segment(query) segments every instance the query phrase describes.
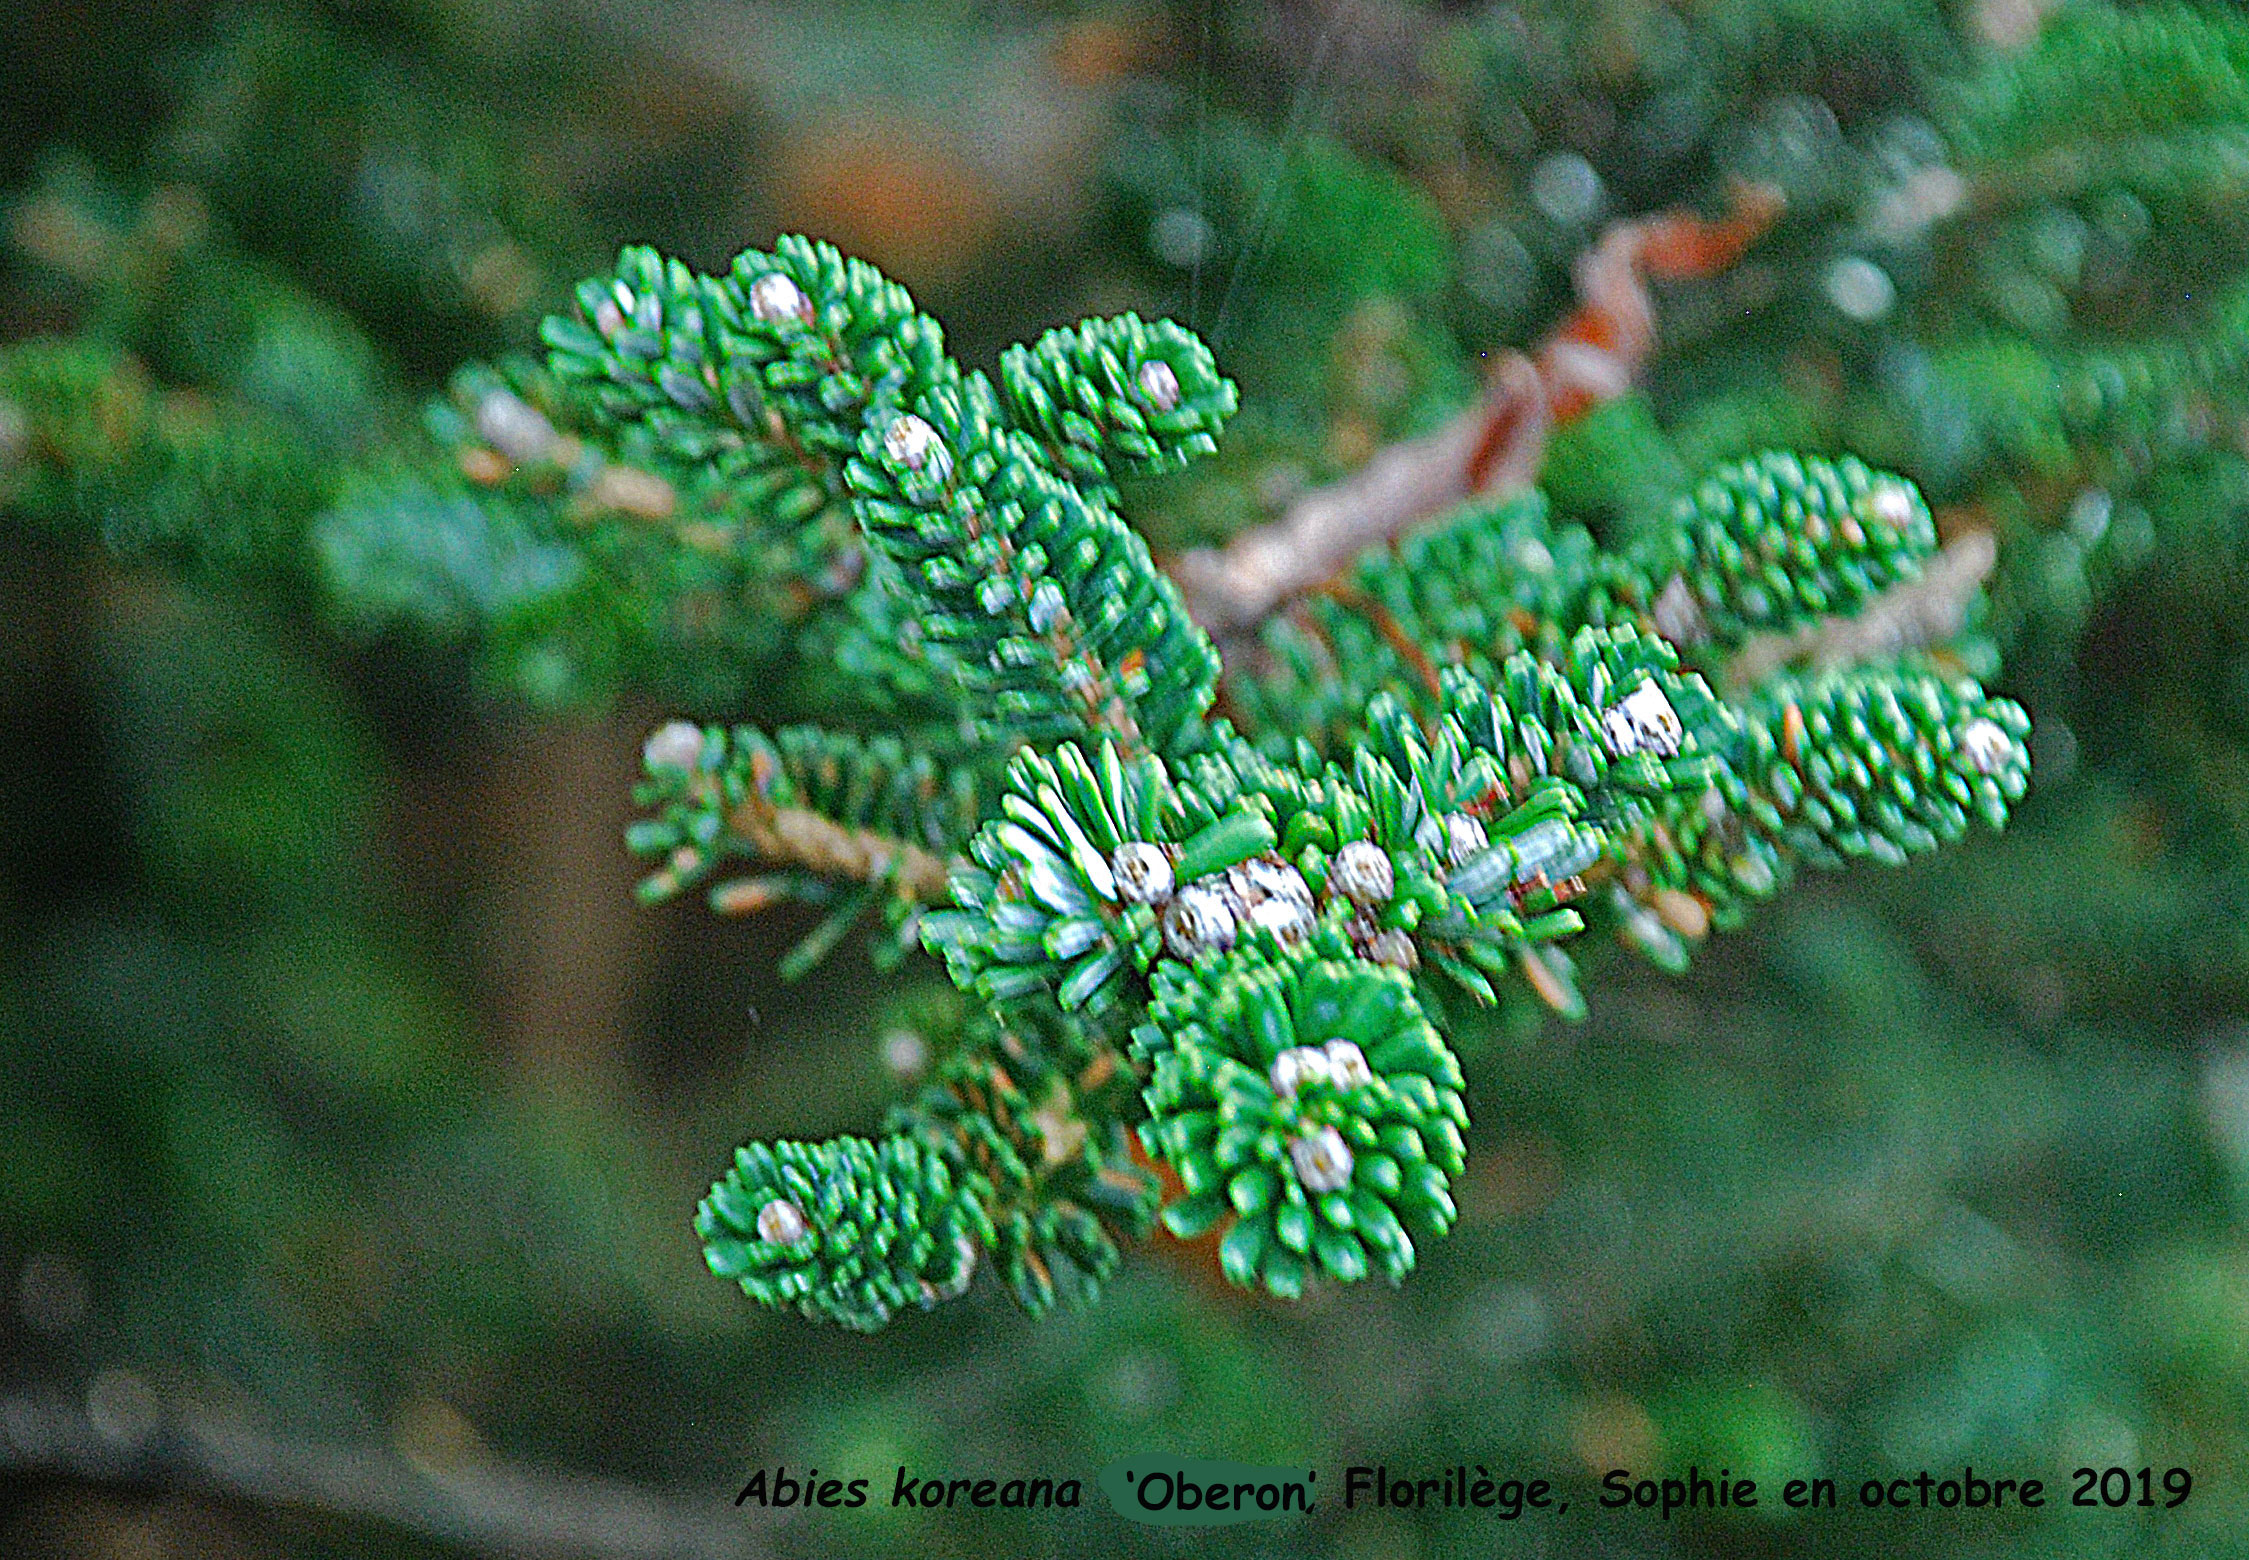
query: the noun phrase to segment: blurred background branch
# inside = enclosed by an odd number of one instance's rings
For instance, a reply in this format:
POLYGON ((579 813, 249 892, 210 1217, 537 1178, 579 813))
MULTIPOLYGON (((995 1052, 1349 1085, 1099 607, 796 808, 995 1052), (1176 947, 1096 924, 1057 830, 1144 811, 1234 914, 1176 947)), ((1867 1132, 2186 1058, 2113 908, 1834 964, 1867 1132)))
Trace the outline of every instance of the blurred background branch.
MULTIPOLYGON (((619 1483, 501 1464, 445 1465, 448 1459, 477 1455, 473 1433, 442 1411, 432 1411, 418 1427, 418 1456, 279 1439, 191 1408, 164 1416, 138 1378, 113 1373, 97 1378, 87 1407, 54 1394, 19 1394, 0 1402, 0 1466, 16 1477, 60 1477, 147 1497, 180 1490, 242 1506, 310 1512, 331 1526, 373 1524, 439 1543, 532 1560, 580 1556, 601 1560, 750 1560, 771 1553, 760 1531, 767 1513, 734 1511, 701 1498, 682 1502, 619 1483)), ((148 1526, 159 1532, 171 1524, 161 1518, 148 1526)))

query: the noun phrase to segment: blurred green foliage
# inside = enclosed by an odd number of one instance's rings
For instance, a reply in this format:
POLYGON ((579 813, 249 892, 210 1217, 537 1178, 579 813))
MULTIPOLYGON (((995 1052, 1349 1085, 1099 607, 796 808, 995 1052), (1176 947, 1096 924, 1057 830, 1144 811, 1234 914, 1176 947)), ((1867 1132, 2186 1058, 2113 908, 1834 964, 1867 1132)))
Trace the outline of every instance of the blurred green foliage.
POLYGON ((1337 1553, 2220 1555, 2249 1551, 2249 654, 2241 364, 2249 35, 2230 11, 1828 0, 1542 0, 1482 7, 1226 3, 702 8, 450 0, 161 6, 37 0, 0 37, 0 339, 0 1464, 0 1549, 39 1554, 455 1554, 428 1532, 143 1482, 39 1473, 24 1403, 74 1404, 154 1461, 168 1422, 221 1411, 281 1439, 368 1448, 412 1475, 528 1465, 631 1480, 782 1554, 1337 1553), (1455 1233, 1402 1291, 1365 1286, 1288 1308, 1226 1291, 1203 1253, 1159 1247, 1093 1312, 1028 1323, 993 1287, 870 1341, 755 1312, 699 1271, 686 1223, 716 1155, 746 1134, 816 1136, 871 1118, 956 1016, 926 962, 881 983, 836 960, 816 1007, 771 974, 805 917, 736 924, 634 910, 619 832, 635 743, 660 707, 763 723, 862 711, 825 555, 759 559, 716 652, 692 615, 719 563, 653 585, 634 518, 466 474, 460 425, 423 415, 459 362, 529 349, 535 319, 631 240, 712 265, 785 227, 819 230, 887 265, 951 323, 964 362, 1086 313, 1173 313, 1211 338, 1245 405, 1218 457, 1130 495, 1160 548, 1224 535, 1472 395, 1478 354, 1534 342, 1570 303, 1569 265, 1607 218, 1718 198, 1734 175, 1778 182, 1791 214, 1741 267, 1664 291, 1650 379, 1553 450, 1557 506, 1616 533, 1704 465, 1768 443, 1853 451, 1916 476, 1950 525, 1991 524, 2003 541, 1992 628, 2038 725, 2036 786, 2009 834, 1911 867, 1809 883, 1674 979, 1609 959, 1582 1026, 1454 1013, 1476 1127, 1455 1233), (1484 1466, 1575 1481, 1566 1519, 1359 1511, 1182 1538, 1108 1516, 880 1510, 893 1470, 1079 1474, 1140 1448, 1272 1463, 1484 1466), (1688 1466, 1843 1481, 1961 1464, 2049 1481, 2043 1514, 1590 1514, 1591 1478, 1688 1466), (365 497, 409 492, 462 528, 400 579, 413 611, 371 614, 312 536, 365 497), (871 1477, 869 1510, 764 1522, 726 1506, 751 1468, 785 1461, 871 1477), (2177 1512, 2070 1510, 2069 1468, 2190 1467, 2196 1494, 2177 1512), (613 527, 615 572, 542 594, 537 550, 583 525, 613 527))

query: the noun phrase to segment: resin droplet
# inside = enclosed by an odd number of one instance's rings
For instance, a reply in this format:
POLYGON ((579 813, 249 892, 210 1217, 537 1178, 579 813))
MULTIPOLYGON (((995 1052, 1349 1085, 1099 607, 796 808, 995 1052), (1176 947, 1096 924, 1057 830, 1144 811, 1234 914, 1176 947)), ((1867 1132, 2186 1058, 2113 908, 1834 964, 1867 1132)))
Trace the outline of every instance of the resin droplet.
POLYGON ((1137 376, 1138 387, 1147 401, 1159 411, 1167 412, 1176 408, 1181 398, 1181 387, 1175 370, 1166 362, 1159 359, 1152 359, 1142 364, 1137 376))
POLYGON ((1650 616, 1659 634, 1679 645, 1695 645, 1709 637, 1709 630, 1693 592, 1682 574, 1674 574, 1651 606, 1650 616))
POLYGON ((1893 528, 1902 528, 1912 521, 1914 510, 1912 495, 1904 486, 1894 483, 1885 483, 1875 488, 1869 496, 1867 510, 1869 517, 1893 528))
POLYGON ((1326 1125, 1305 1136, 1291 1139, 1288 1146, 1290 1157, 1298 1179, 1306 1190, 1316 1193, 1338 1191, 1350 1183, 1354 1162, 1351 1152, 1336 1127, 1326 1125))
POLYGON ((940 482, 950 473, 950 457, 935 429, 923 418, 911 413, 899 416, 890 423, 883 436, 884 450, 893 461, 911 471, 919 473, 925 472, 940 482))
POLYGON ((763 1205, 757 1216, 757 1230, 761 1240, 771 1245, 790 1246, 802 1241, 810 1231, 802 1212, 796 1204, 786 1199, 776 1198, 763 1205))
POLYGON ((1968 762, 1979 774, 1992 775, 2004 767, 2013 751, 2014 743, 2002 727, 1989 718, 1978 718, 1966 727, 1961 738, 1961 749, 1968 762))
POLYGON ((1131 840, 1119 846, 1109 859, 1118 896, 1125 902, 1161 906, 1171 898, 1174 885, 1173 869, 1169 857, 1159 845, 1131 840))
POLYGON ((786 319, 808 325, 812 323, 814 312, 811 300, 793 279, 781 272, 766 272, 749 289, 749 300, 752 314, 761 321, 774 325, 786 319))
POLYGON ((1398 929, 1386 929, 1376 933, 1366 941, 1364 955, 1372 962, 1410 971, 1419 966, 1418 953, 1410 934, 1398 929))
POLYGON ((1328 882, 1331 888, 1356 905, 1371 908, 1387 904, 1395 892, 1395 874, 1389 856, 1379 846, 1367 841, 1352 841, 1338 850, 1328 868, 1328 882))
POLYGON ((1163 910, 1162 928, 1166 946, 1175 958, 1190 962, 1206 951, 1223 951, 1232 947, 1238 931, 1237 905, 1223 888, 1198 882, 1182 888, 1163 910))
POLYGON ((642 753, 644 763, 649 770, 693 771, 700 766, 705 734, 691 722, 676 719, 660 726, 644 742, 642 753))
POLYGON ((1269 1072, 1269 1080, 1277 1094, 1285 1098, 1293 1098, 1307 1082, 1332 1078, 1332 1067, 1327 1053, 1320 1048, 1305 1046, 1296 1046, 1283 1050, 1276 1058, 1269 1072))
POLYGON ((1243 907, 1251 924, 1271 931, 1284 942, 1293 943, 1309 935, 1317 919, 1312 893, 1298 869, 1274 858, 1259 856, 1229 869, 1225 881, 1235 900, 1243 907))
POLYGON ((1271 932, 1284 944, 1295 944, 1309 937, 1316 923, 1316 915, 1310 903, 1272 898, 1250 909, 1249 918, 1253 925, 1271 932))
POLYGON ((1602 728, 1612 752, 1619 757, 1646 749, 1666 758, 1677 754, 1684 736, 1684 726, 1666 696, 1652 679, 1601 713, 1602 728))
POLYGON ((545 416, 521 398, 507 391, 496 391, 479 398, 475 411, 475 422, 480 436, 512 462, 527 464, 548 458, 559 441, 559 435, 545 416))
POLYGON ((1445 821, 1447 859, 1450 865, 1458 866, 1471 856, 1486 848, 1489 842, 1486 830, 1481 821, 1468 814, 1452 814, 1445 821))
POLYGON ((928 1058, 928 1047, 920 1034, 908 1028, 897 1028, 887 1032, 881 1039, 881 1051, 885 1065, 896 1076, 903 1079, 912 1079, 919 1076, 926 1066, 928 1058))
POLYGON ((1332 1079, 1338 1088, 1356 1087, 1373 1082, 1373 1074, 1360 1047, 1350 1040, 1339 1038, 1328 1042, 1324 1049, 1324 1056, 1332 1079))

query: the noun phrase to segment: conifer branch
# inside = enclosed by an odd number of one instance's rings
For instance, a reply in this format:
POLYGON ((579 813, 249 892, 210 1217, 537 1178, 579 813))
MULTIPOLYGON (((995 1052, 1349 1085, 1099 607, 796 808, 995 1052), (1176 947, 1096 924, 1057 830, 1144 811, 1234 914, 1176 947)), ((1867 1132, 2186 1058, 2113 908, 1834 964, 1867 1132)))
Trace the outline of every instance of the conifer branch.
MULTIPOLYGON (((834 479, 878 562, 889 622, 920 631, 904 653, 955 675, 956 718, 914 740, 669 724, 649 738, 634 849, 664 859, 642 893, 667 898, 740 853, 773 873, 711 890, 721 912, 848 891, 781 969, 800 974, 880 899, 901 950, 917 939, 981 1005, 975 1036, 881 1137, 745 1145, 696 1218, 710 1266, 756 1298, 862 1330, 959 1295, 987 1260, 1028 1309, 1089 1299, 1154 1212, 1152 1185, 1125 1152, 1126 1129, 1185 1191, 1162 1217, 1183 1238, 1228 1222, 1220 1256, 1230 1279, 1292 1297, 1314 1278, 1402 1277, 1454 1216, 1448 1186, 1464 1162, 1462 1074, 1408 972, 1423 971, 1488 1004, 1515 978, 1567 1016, 1584 1012, 1566 943, 1600 919, 1668 968, 1710 927, 1732 925, 1802 862, 1900 861, 2004 817, 2027 783, 2026 719, 2008 702, 1900 668, 1767 686, 1734 704, 1680 663, 1866 612, 1931 558, 1936 530, 1915 488, 1858 462, 1769 453, 1719 468, 1622 551, 1550 524, 1534 496, 1465 511, 1304 600, 1330 664, 1306 668, 1271 624, 1277 671, 1244 682, 1241 704, 1263 744, 1206 719, 1218 658, 1112 506, 1117 471, 1165 469, 1209 448, 1234 396, 1199 342, 1170 323, 1092 321, 1005 356, 998 388, 943 357, 938 329, 878 273, 821 247, 786 240, 778 256, 745 255, 723 281, 629 250, 617 278, 580 289, 590 323, 548 322, 557 370, 674 452, 754 474, 802 470, 772 431, 844 457, 834 479)), ((1694 273, 1730 258, 1772 215, 1755 201, 1732 225, 1669 217, 1616 230, 1580 271, 1590 302, 1519 381, 1541 417, 1591 405, 1603 362, 1636 361, 1654 342, 1644 276, 1694 273)), ((1522 455, 1504 442, 1455 452, 1476 481, 1522 455)), ((1866 632, 1897 637, 1897 602, 1866 632)))
MULTIPOLYGON (((2026 717, 2010 702, 1923 669, 1970 618, 1991 548, 1971 538, 1943 553, 1917 488, 1857 461, 1766 451, 1665 489, 1618 547, 1552 518, 1531 484, 1553 431, 1629 388, 1657 341, 1650 281, 1723 268, 1774 219, 1776 200, 1747 190, 1726 222, 1675 214, 1614 224, 1577 267, 1582 306, 1531 356, 1509 356, 1484 403, 1218 552, 1183 560, 1184 597, 1119 513, 1120 475, 1171 470, 1213 449, 1237 396, 1202 342, 1170 321, 1092 319, 1003 353, 993 375, 954 362, 937 324, 874 268, 798 238, 706 277, 641 248, 578 289, 578 317, 546 321, 549 364, 465 369, 428 416, 432 459, 349 474, 310 534, 332 589, 352 610, 539 634, 596 587, 651 652, 682 643, 667 609, 726 592, 737 632, 812 622, 892 733, 665 724, 648 740, 631 847, 652 862, 645 899, 701 888, 721 914, 797 899, 829 913, 780 966, 793 979, 871 916, 878 960, 928 951, 973 1004, 956 1044, 878 1136, 746 1144, 696 1215, 708 1264, 758 1300, 861 1329, 955 1298, 988 1269, 1030 1310, 1087 1302, 1156 1217, 1182 1237, 1215 1230, 1227 1277, 1287 1297, 1319 1279, 1401 1278, 1449 1223, 1466 1149, 1465 1079, 1432 993, 1495 1004, 1515 982, 1566 1016, 1584 1012, 1569 943, 1603 928, 1670 970, 1806 867, 1903 860, 2004 820, 2027 783, 2026 717), (1231 632, 1260 628, 1223 722, 1209 716, 1220 660, 1187 599, 1231 632), (1133 1145, 1180 1195, 1166 1208, 1133 1145), (1733 673, 1723 698, 1694 665, 1733 673)), ((3 381, 14 473, 97 471, 99 450, 50 461, 38 386, 59 385, 65 431, 97 428, 103 376, 61 365, 3 381)))

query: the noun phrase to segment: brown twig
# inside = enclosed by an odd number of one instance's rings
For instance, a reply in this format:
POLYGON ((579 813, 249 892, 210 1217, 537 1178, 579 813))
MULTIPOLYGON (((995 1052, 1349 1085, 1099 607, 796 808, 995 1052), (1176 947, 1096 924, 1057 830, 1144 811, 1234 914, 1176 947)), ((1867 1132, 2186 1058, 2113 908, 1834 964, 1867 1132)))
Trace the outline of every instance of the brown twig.
POLYGON ((1950 639, 1960 632, 1970 603, 1997 562, 1997 543, 1990 530, 1972 530, 1958 537, 1928 561, 1917 578, 1889 587, 1854 617, 1828 617, 1790 632, 1758 635, 1745 642, 1727 664, 1723 677, 1728 687, 1738 693, 1753 688, 1782 667, 1800 661, 1823 670, 1891 656, 1950 639))
POLYGON ((801 866, 827 875, 872 882, 889 878, 900 892, 925 903, 947 898, 949 863, 916 844, 844 825, 811 810, 776 805, 754 794, 735 806, 728 818, 729 827, 772 864, 801 866))
POLYGON ((1170 565, 1193 617, 1216 636, 1239 635, 1265 620, 1292 598, 1328 580, 1366 547, 1390 541, 1417 523, 1476 495, 1520 489, 1535 479, 1550 430, 1629 389, 1655 343, 1655 318, 1647 280, 1710 275, 1731 265, 1780 213, 1779 196, 1766 188, 1738 188, 1732 216, 1713 222, 1682 211, 1612 224, 1575 268, 1581 306, 1544 341, 1534 358, 1510 352, 1496 360, 1485 398, 1437 431, 1381 450, 1349 477, 1301 497, 1279 519, 1239 535, 1222 549, 1200 549, 1178 556, 1170 565))
POLYGON ((1520 462, 1507 454, 1544 445, 1545 421, 1535 365, 1518 353, 1501 361, 1484 400, 1431 434, 1384 448, 1346 479, 1304 495, 1278 520, 1242 533, 1222 549, 1198 549, 1176 557, 1171 568, 1193 617, 1216 636, 1234 635, 1263 621, 1293 597, 1324 582, 1362 549, 1391 539, 1415 521, 1443 510, 1480 491, 1469 486, 1471 470, 1480 465, 1491 472, 1493 487, 1514 477, 1520 462), (1493 429, 1515 429, 1508 453, 1488 449, 1493 429))
POLYGON ((1370 621, 1388 645, 1415 673, 1431 696, 1441 696, 1442 689, 1438 670, 1427 654, 1385 606, 1371 597, 1339 581, 1325 587, 1323 593, 1370 621))

